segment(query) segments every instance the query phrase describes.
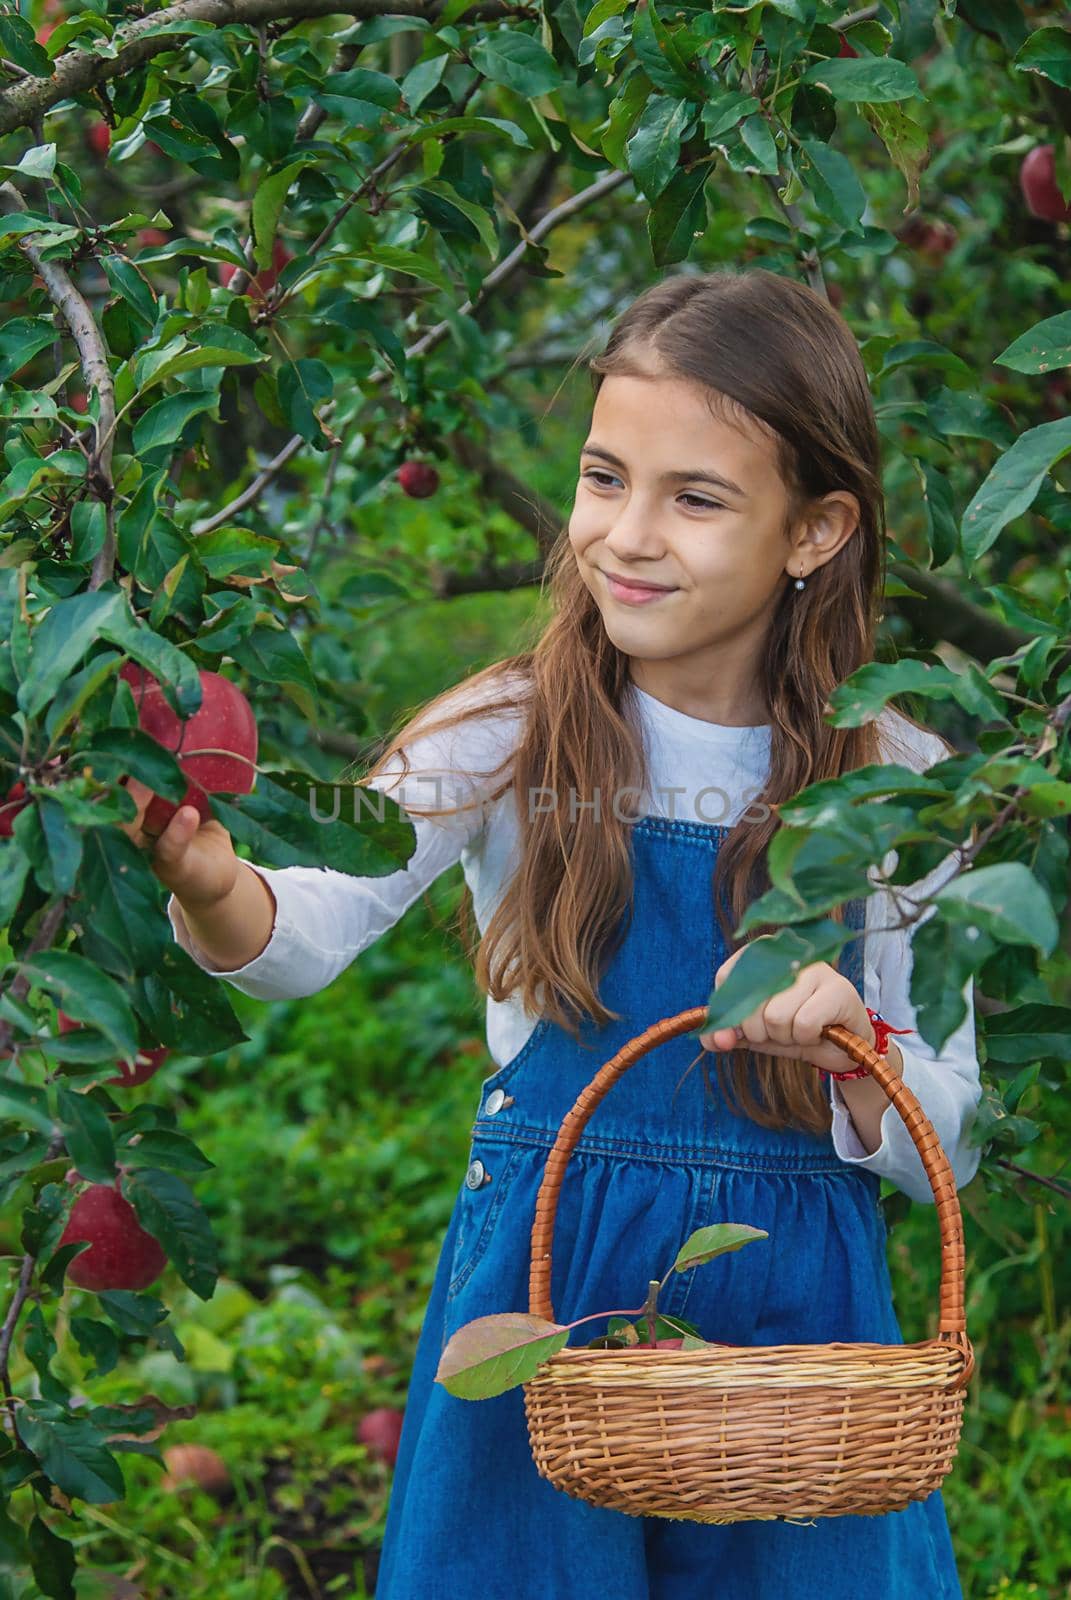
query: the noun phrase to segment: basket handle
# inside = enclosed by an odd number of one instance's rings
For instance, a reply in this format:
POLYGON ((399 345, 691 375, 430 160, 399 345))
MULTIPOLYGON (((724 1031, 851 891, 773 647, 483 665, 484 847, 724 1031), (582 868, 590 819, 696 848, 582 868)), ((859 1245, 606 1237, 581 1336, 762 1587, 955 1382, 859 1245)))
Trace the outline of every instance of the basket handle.
MULTIPOLYGON (((965 1357, 965 1367, 952 1388, 964 1387, 974 1369, 974 1355, 966 1330, 964 1294, 965 1251, 962 1218, 952 1169, 934 1130, 913 1093, 884 1058, 856 1034, 841 1024, 826 1024, 820 1036, 841 1047, 856 1065, 865 1066, 896 1108, 916 1145, 935 1197, 941 1244, 939 1340, 959 1348, 965 1357)), ((700 1028, 709 1015, 707 1005, 692 1008, 654 1024, 625 1045, 599 1069, 565 1117, 547 1160, 537 1199, 531 1237, 529 1313, 554 1321, 551 1297, 552 1243, 559 1195, 567 1163, 591 1115, 614 1084, 647 1053, 667 1041, 700 1028)))

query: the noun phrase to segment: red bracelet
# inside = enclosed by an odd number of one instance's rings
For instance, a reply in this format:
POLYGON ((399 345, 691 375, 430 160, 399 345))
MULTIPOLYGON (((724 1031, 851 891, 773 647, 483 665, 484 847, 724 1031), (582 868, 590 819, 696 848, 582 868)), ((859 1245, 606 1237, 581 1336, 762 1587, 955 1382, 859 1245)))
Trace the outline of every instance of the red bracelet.
MULTIPOLYGON (((888 1038, 891 1034, 908 1034, 910 1029, 895 1029, 871 1008, 866 1007, 867 1014, 875 1033, 874 1050, 883 1057, 887 1052, 888 1038)), ((834 1078, 838 1080, 867 1077, 871 1075, 867 1067, 860 1067, 854 1070, 842 1072, 830 1072, 820 1069, 823 1079, 834 1078)))

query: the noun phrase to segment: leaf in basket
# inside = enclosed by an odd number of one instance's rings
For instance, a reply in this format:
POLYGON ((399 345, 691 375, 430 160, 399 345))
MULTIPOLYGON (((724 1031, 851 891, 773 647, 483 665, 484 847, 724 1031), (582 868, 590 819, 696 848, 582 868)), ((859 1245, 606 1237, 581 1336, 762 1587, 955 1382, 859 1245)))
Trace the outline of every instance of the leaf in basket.
POLYGON ((639 1343, 639 1334, 634 1324, 626 1318, 620 1317, 611 1317, 608 1322, 608 1334, 619 1336, 628 1345, 639 1343))
POLYGON ((452 1395, 469 1400, 492 1397, 529 1380, 543 1362, 563 1348, 568 1339, 570 1329, 529 1313, 511 1312, 480 1317, 464 1325, 453 1334, 442 1353, 435 1377, 452 1395))
POLYGON ((740 1249, 743 1245, 756 1239, 769 1237, 767 1232, 747 1225, 731 1223, 723 1223, 697 1229, 682 1246, 673 1265, 673 1270, 682 1271, 706 1262, 727 1251, 740 1249))

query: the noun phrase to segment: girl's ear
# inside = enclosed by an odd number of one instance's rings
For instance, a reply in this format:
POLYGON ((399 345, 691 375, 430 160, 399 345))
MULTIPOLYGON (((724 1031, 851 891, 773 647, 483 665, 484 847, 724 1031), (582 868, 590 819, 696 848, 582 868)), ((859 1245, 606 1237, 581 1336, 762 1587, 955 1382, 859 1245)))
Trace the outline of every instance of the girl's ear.
POLYGON ((847 491, 834 491, 817 503, 807 518, 804 534, 794 543, 791 561, 805 561, 808 574, 823 565, 838 552, 859 527, 861 516, 860 504, 856 496, 847 491))

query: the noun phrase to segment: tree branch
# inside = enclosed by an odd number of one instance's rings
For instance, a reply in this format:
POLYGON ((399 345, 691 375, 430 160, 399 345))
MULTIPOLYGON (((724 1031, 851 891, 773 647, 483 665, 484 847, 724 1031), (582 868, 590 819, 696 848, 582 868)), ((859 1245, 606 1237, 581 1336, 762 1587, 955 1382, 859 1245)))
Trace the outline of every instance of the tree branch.
MULTIPOLYGON (((65 50, 55 59, 51 78, 26 77, 0 94, 0 135, 14 131, 64 101, 130 72, 157 54, 181 48, 187 36, 178 29, 187 20, 251 24, 280 19, 297 22, 336 15, 365 19, 383 15, 407 15, 434 24, 444 6, 435 0, 181 0, 176 4, 116 28, 112 43, 119 46, 114 56, 103 57, 86 50, 65 50), (176 32, 158 31, 165 24, 174 24, 176 32)), ((454 19, 454 24, 532 17, 532 6, 496 0, 481 0, 454 19)))
MULTIPOLYGON (((31 263, 44 282, 47 293, 66 321, 77 348, 87 388, 97 392, 100 418, 93 426, 93 443, 88 453, 87 481, 92 495, 104 503, 107 519, 107 536, 96 558, 88 587, 93 591, 110 577, 114 560, 113 485, 111 466, 116 421, 114 385, 102 336, 88 304, 63 266, 56 262, 45 259, 31 232, 16 237, 17 248, 31 263)), ((19 191, 8 181, 0 184, 0 213, 25 213, 28 209, 19 191)))
MULTIPOLYGON (((490 294, 514 272, 525 258, 530 243, 537 243, 559 224, 631 179, 631 174, 614 170, 546 213, 528 232, 528 238, 523 240, 487 274, 474 300, 466 300, 457 310, 456 315, 466 315, 485 303, 490 294)), ((274 459, 241 494, 210 517, 194 524, 191 530, 196 536, 211 531, 253 502, 286 462, 300 449, 305 440, 296 433, 274 459)), ((442 340, 450 332, 451 323, 444 319, 405 350, 407 358, 422 354, 442 340)), ((384 369, 371 375, 370 386, 387 381, 390 374, 384 369)))

